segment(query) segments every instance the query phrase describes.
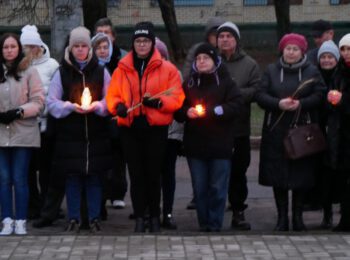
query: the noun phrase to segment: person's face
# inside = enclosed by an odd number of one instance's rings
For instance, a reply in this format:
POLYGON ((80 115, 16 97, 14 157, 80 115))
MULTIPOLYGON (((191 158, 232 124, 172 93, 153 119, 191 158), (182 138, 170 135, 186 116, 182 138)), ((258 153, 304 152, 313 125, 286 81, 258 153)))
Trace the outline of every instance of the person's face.
POLYGON ((329 40, 333 40, 334 32, 333 30, 327 30, 329 31, 325 31, 321 36, 317 37, 315 37, 313 38, 316 46, 319 48, 322 44, 324 42, 329 40))
POLYGON ((74 45, 73 46, 71 51, 74 57, 77 61, 85 61, 87 58, 89 51, 89 46, 85 43, 78 43, 74 45))
POLYGON ((236 49, 237 45, 237 42, 233 35, 229 32, 222 32, 218 35, 217 42, 217 47, 219 48, 220 52, 234 53, 236 49))
POLYGON ((113 31, 111 27, 112 26, 106 25, 104 26, 100 26, 96 28, 96 33, 103 33, 109 36, 112 42, 116 41, 115 40, 115 34, 114 36, 113 31))
POLYGON ((12 37, 8 37, 4 42, 3 49, 2 47, 2 52, 4 59, 8 62, 13 62, 17 57, 19 53, 19 46, 16 40, 12 37))
POLYGON ((298 46, 294 44, 288 44, 283 50, 283 59, 286 63, 291 64, 297 63, 302 57, 302 52, 299 46, 298 46))
POLYGON ((346 63, 350 63, 350 46, 342 46, 340 50, 340 53, 342 57, 346 63))
POLYGON ((144 58, 148 57, 148 56, 151 51, 152 45, 152 41, 149 39, 145 37, 139 37, 134 40, 134 48, 136 53, 139 58, 144 58))
POLYGON ((99 43, 95 50, 95 53, 98 58, 101 58, 106 59, 109 55, 109 43, 107 41, 103 41, 99 43))
POLYGON ((36 45, 24 45, 23 48, 25 54, 32 54, 33 56, 37 56, 40 51, 40 47, 36 45))
POLYGON ((209 44, 216 48, 217 46, 217 36, 216 32, 213 32, 209 33, 209 34, 207 38, 209 44))
POLYGON ((214 62, 212 58, 208 55, 203 53, 196 56, 195 60, 196 64, 196 69, 197 67, 198 72, 203 73, 208 73, 212 71, 214 67, 214 62))
POLYGON ((324 53, 320 56, 320 60, 319 63, 321 68, 325 70, 330 70, 334 68, 337 64, 337 61, 335 57, 330 53, 324 53))

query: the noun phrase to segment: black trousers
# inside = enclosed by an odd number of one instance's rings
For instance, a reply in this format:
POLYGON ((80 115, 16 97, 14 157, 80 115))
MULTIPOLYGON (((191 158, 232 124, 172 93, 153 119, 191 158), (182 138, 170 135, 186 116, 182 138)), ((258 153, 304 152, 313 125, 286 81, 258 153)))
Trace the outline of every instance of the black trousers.
POLYGON ((110 199, 111 201, 118 200, 124 200, 125 195, 127 191, 127 187, 128 185, 126 175, 126 164, 120 138, 116 138, 111 140, 113 156, 113 161, 114 161, 112 170, 105 175, 103 179, 103 199, 105 200, 110 199))
POLYGON ((52 160, 53 146, 53 140, 47 137, 44 132, 41 136, 41 147, 33 150, 33 154, 31 158, 29 169, 28 178, 29 192, 28 213, 34 215, 39 214, 44 202, 45 197, 46 197, 50 180, 50 169, 52 160))
POLYGON ((130 189, 134 212, 136 218, 144 217, 146 208, 150 209, 149 210, 150 217, 160 217, 160 202, 161 180, 161 176, 167 141, 168 127, 162 126, 145 126, 147 127, 133 128, 121 127, 121 135, 122 145, 125 155, 130 177, 130 189))
POLYGON ((231 206, 233 211, 243 211, 248 207, 245 203, 248 195, 247 179, 246 174, 248 168, 250 164, 251 157, 250 150, 250 140, 249 136, 244 136, 242 137, 236 137, 234 140, 234 150, 231 159, 232 166, 231 167, 231 172, 229 185, 228 198, 229 202, 231 206))
POLYGON ((162 184, 162 190, 163 212, 163 216, 165 216, 172 213, 173 208, 175 191, 176 187, 176 163, 178 152, 181 146, 181 141, 173 139, 168 139, 167 143, 166 152, 164 163, 164 167, 162 173, 161 180, 162 178, 161 186, 162 184))
POLYGON ((44 200, 44 204, 41 211, 41 218, 53 221, 57 218, 63 199, 65 195, 65 187, 63 186, 53 185, 49 185, 48 189, 47 194, 44 200))

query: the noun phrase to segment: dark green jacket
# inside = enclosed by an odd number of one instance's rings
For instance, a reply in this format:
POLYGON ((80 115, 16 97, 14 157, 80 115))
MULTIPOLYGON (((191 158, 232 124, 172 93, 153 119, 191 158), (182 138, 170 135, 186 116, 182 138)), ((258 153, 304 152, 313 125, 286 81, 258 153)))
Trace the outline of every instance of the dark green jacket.
POLYGON ((224 65, 225 63, 232 78, 236 83, 242 94, 244 102, 239 114, 234 120, 233 125, 233 131, 234 137, 249 136, 250 134, 250 122, 251 104, 254 100, 255 94, 260 84, 261 76, 260 70, 258 65, 255 60, 245 53, 242 49, 238 49, 238 51, 228 59, 224 56, 222 56, 224 65))

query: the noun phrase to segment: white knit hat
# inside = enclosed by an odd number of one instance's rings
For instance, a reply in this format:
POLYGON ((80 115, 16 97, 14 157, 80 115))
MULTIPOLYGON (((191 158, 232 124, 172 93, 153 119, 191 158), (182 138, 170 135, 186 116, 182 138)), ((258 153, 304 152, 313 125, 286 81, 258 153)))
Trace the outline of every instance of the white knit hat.
POLYGON ((317 56, 317 60, 319 61, 322 54, 326 53, 330 53, 331 54, 335 57, 337 61, 339 61, 340 55, 338 48, 335 43, 331 40, 330 40, 323 42, 323 43, 319 49, 318 52, 317 56))
POLYGON ((229 21, 222 24, 218 27, 217 32, 218 36, 221 32, 228 32, 232 33, 232 34, 238 41, 240 38, 240 32, 236 24, 229 22, 229 21))
POLYGON ((22 45, 30 45, 43 46, 44 44, 41 38, 37 28, 35 25, 25 25, 21 30, 22 32, 20 36, 20 41, 22 45))
POLYGON ((339 42, 339 49, 344 46, 350 46, 350 33, 349 33, 345 35, 344 35, 339 42))

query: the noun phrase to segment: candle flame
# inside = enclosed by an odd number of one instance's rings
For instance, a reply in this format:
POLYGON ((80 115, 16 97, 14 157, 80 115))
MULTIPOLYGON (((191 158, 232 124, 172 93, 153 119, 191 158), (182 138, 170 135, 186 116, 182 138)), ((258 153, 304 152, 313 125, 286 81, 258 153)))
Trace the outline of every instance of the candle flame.
POLYGON ((203 105, 199 104, 198 103, 195 107, 195 108, 199 115, 203 115, 205 111, 203 105))
POLYGON ((87 109, 91 103, 92 99, 92 97, 90 91, 88 87, 84 87, 84 88, 81 98, 81 106, 83 109, 87 109))

